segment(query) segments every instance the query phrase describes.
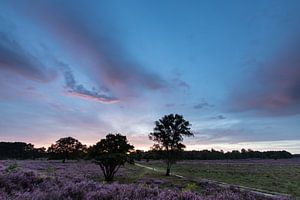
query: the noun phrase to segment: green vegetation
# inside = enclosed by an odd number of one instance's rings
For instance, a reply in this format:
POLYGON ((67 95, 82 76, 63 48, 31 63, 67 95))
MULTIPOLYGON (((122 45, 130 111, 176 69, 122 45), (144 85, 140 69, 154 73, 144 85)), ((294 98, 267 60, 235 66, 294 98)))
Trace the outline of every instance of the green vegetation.
MULTIPOLYGON (((204 189, 201 186, 197 185, 194 181, 186 180, 173 176, 165 176, 165 170, 159 171, 159 172, 147 169, 130 164, 125 164, 122 169, 122 173, 115 177, 115 181, 122 184, 130 184, 134 183, 138 184, 147 185, 150 187, 158 187, 162 189, 175 189, 183 191, 193 191, 200 192, 204 189)), ((102 183, 103 183, 103 176, 99 175, 90 178, 95 181, 102 183)))
POLYGON ((17 170, 18 166, 17 162, 15 161, 11 163, 6 167, 5 171, 8 172, 13 172, 17 170))
POLYGON ((56 141, 56 143, 51 145, 48 149, 47 151, 50 159, 62 159, 63 164, 67 159, 77 159, 84 156, 86 151, 86 145, 81 144, 81 142, 74 138, 70 137, 66 137, 64 138, 60 138, 60 139, 56 141))
POLYGON ((164 159, 167 163, 166 176, 170 175, 171 166, 177 162, 178 158, 179 152, 182 152, 185 146, 182 142, 184 136, 193 136, 193 134, 190 130, 190 123, 184 119, 182 115, 175 114, 169 114, 171 115, 166 115, 157 121, 155 123, 155 127, 152 133, 149 134, 149 139, 154 141, 155 143, 153 147, 154 150, 159 151, 164 155, 164 159))
POLYGON ((115 175, 121 166, 123 166, 126 162, 130 162, 129 155, 128 157, 129 152, 133 150, 134 146, 129 144, 126 137, 120 134, 108 134, 105 139, 102 139, 95 145, 90 149, 90 156, 95 159, 95 163, 100 166, 101 169, 105 178, 105 181, 109 182, 113 181, 115 175))
MULTIPOLYGON (((223 162, 218 163, 198 161, 185 161, 179 163, 173 167, 173 173, 186 177, 192 180, 199 179, 208 179, 223 182, 225 183, 238 185, 260 189, 267 191, 289 194, 300 197, 300 163, 288 164, 278 162, 242 163, 237 162, 235 163, 229 163, 223 162)), ((142 164, 159 169, 164 169, 165 165, 162 161, 154 161, 142 164)))
MULTIPOLYGON (((124 184, 136 184, 148 188, 152 188, 169 189, 179 191, 190 191, 205 194, 212 189, 218 192, 220 188, 215 184, 209 184, 202 179, 209 179, 236 185, 241 185, 263 190, 289 194, 295 197, 300 197, 299 190, 300 160, 291 159, 287 160, 279 160, 275 161, 267 160, 260 160, 259 162, 251 160, 246 162, 240 161, 232 161, 227 163, 223 161, 188 161, 180 162, 175 166, 171 176, 165 176, 165 162, 161 161, 140 162, 135 165, 127 163, 118 170, 114 180, 119 183, 124 184), (181 178, 173 175, 181 175, 186 178, 181 178), (150 168, 145 168, 141 165, 148 166, 150 168)), ((17 170, 32 171, 42 177, 63 178, 61 179, 71 181, 78 180, 92 180, 101 183, 106 183, 104 176, 101 172, 101 168, 91 161, 75 161, 64 163, 60 161, 15 161, 14 163, 6 161, 0 161, 0 165, 3 170, 10 168, 14 169, 17 165, 17 170)))

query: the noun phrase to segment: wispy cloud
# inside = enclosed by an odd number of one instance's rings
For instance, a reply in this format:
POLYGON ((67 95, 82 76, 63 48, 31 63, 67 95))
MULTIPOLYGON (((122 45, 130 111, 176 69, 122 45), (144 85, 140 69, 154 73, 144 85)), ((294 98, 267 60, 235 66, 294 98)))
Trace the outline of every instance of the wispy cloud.
POLYGON ((250 80, 241 84, 243 87, 234 91, 231 97, 231 109, 234 111, 254 111, 266 115, 276 116, 300 114, 300 39, 297 39, 292 42, 275 55, 273 59, 258 67, 258 70, 252 75, 250 80))
POLYGON ((220 114, 221 115, 218 115, 214 117, 210 118, 212 119, 219 120, 227 119, 226 118, 225 116, 220 114))
POLYGON ((172 81, 175 86, 179 88, 186 89, 190 89, 190 85, 189 84, 182 80, 178 77, 179 78, 174 78, 172 81))
POLYGON ((0 32, 0 70, 5 70, 22 76, 35 81, 44 82, 48 82, 52 80, 56 77, 56 72, 53 70, 48 68, 33 55, 22 47, 19 42, 15 40, 12 36, 4 32, 0 32))
POLYGON ((202 99, 201 102, 193 106, 194 109, 201 109, 209 107, 213 107, 213 105, 209 104, 206 100, 202 99))
POLYGON ((101 93, 94 88, 91 90, 86 89, 82 84, 78 84, 74 77, 73 72, 67 67, 65 67, 64 72, 64 77, 66 86, 65 86, 67 90, 67 94, 80 97, 86 99, 90 100, 94 100, 103 103, 114 103, 119 101, 117 98, 103 94, 103 92, 101 93))
POLYGON ((53 35, 56 40, 76 59, 85 64, 84 68, 90 75, 88 76, 98 82, 98 86, 104 86, 111 90, 119 96, 127 96, 134 95, 141 93, 145 90, 158 90, 166 87, 166 82, 158 74, 146 70, 140 63, 130 56, 117 40, 112 37, 113 33, 111 28, 104 23, 103 20, 97 19, 94 21, 99 21, 96 26, 85 19, 84 15, 78 15, 72 10, 71 5, 66 6, 59 4, 59 6, 48 2, 38 2, 33 6, 22 6, 18 5, 22 12, 25 12, 27 16, 31 16, 33 20, 37 20, 37 22, 53 35))

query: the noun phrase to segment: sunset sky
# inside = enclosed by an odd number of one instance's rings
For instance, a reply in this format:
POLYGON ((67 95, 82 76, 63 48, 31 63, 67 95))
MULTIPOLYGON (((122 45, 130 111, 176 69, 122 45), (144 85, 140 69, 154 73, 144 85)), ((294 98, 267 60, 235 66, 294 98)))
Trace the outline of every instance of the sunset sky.
POLYGON ((217 149, 228 150, 246 148, 258 150, 287 150, 293 153, 300 153, 300 0, 207 1, 194 0, 155 0, 55 1, 22 1, 0 0, 0 141, 21 141, 33 143, 37 147, 50 145, 61 137, 72 136, 89 145, 97 142, 108 133, 121 133, 127 136, 130 142, 138 149, 148 149, 153 143, 147 137, 154 127, 154 121, 166 114, 175 113, 181 114, 191 122, 195 137, 184 140, 188 150, 217 149))

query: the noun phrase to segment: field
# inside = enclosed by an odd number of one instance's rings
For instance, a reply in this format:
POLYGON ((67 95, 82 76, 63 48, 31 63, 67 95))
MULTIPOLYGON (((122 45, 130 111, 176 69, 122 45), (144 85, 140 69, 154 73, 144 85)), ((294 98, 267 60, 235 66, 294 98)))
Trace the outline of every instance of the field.
POLYGON ((300 160, 256 161, 188 161, 180 162, 173 167, 173 173, 184 176, 184 178, 174 176, 166 177, 163 174, 163 161, 138 162, 137 164, 146 165, 159 170, 156 171, 133 165, 126 165, 119 170, 115 178, 115 183, 111 184, 105 183, 100 168, 96 165, 88 161, 70 161, 63 163, 60 161, 19 161, 5 160, 0 162, 0 199, 17 199, 28 200, 37 199, 41 200, 45 199, 100 199, 107 200, 136 199, 149 199, 214 200, 212 199, 221 200, 230 199, 234 200, 243 199, 247 200, 262 199, 289 199, 286 197, 264 196, 252 192, 241 190, 235 187, 224 188, 214 183, 207 182, 203 179, 208 179, 257 188, 290 194, 292 199, 299 196, 299 184, 300 160))
MULTIPOLYGON (((300 159, 284 159, 280 160, 235 160, 203 161, 182 161, 173 166, 172 172, 190 179, 195 180, 207 179, 225 183, 244 186, 263 190, 273 192, 289 194, 300 197, 300 159)), ((140 163, 159 170, 163 170, 164 166, 162 162, 158 161, 153 161, 151 162, 144 162, 140 163)))

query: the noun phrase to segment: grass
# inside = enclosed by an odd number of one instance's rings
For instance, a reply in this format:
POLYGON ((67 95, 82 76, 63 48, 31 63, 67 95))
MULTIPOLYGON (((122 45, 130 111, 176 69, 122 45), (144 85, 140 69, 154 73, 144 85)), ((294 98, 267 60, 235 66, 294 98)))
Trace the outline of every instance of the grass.
MULTIPOLYGON (((236 185, 240 185, 268 191, 289 194, 295 197, 300 197, 300 158, 298 162, 289 160, 289 163, 284 163, 287 161, 271 162, 267 160, 261 160, 260 162, 252 161, 231 161, 227 163, 227 161, 187 161, 179 162, 172 167, 171 172, 186 177, 185 179, 180 178, 173 176, 165 177, 165 165, 163 161, 138 162, 138 163, 160 170, 155 171, 133 165, 128 164, 120 168, 115 177, 115 181, 125 184, 136 183, 140 183, 149 187, 169 188, 170 189, 185 191, 192 191, 201 192, 206 188, 200 184, 195 183, 202 179, 208 179, 236 185)), ((0 161, 0 165, 4 170, 8 168, 14 170, 16 165, 21 169, 34 171, 43 176, 60 177, 76 179, 91 179, 98 182, 103 182, 104 178, 99 167, 88 161, 60 163, 62 161, 17 161, 16 163, 8 161, 0 161)))
MULTIPOLYGON (((117 183, 128 184, 136 183, 138 184, 147 185, 150 187, 158 187, 162 189, 170 189, 184 191, 189 191, 200 192, 204 189, 193 181, 186 180, 182 180, 181 178, 170 176, 166 177, 164 173, 151 170, 139 167, 134 165, 128 164, 126 164, 122 169, 122 174, 117 174, 113 180, 119 182, 117 183)), ((103 183, 103 175, 102 177, 100 173, 99 176, 92 177, 92 180, 102 183, 103 183)))
MULTIPOLYGON (((300 198, 300 164, 298 163, 293 164, 275 163, 252 162, 242 163, 237 162, 229 163, 223 162, 217 163, 213 162, 189 161, 180 162, 173 166, 171 172, 178 174, 191 179, 207 179, 238 185, 260 189, 268 191, 289 194, 300 198)), ((160 161, 151 161, 153 162, 143 163, 145 165, 159 169, 164 169, 164 163, 160 161)))

